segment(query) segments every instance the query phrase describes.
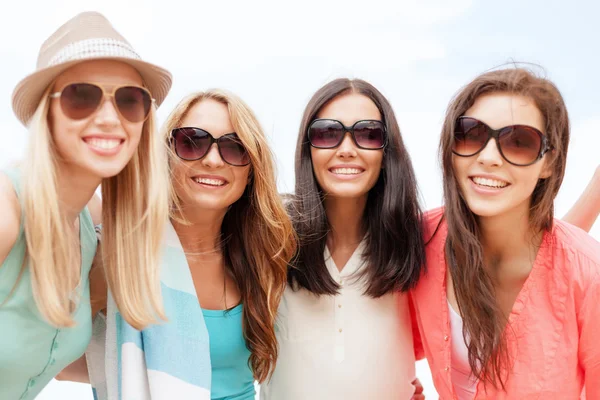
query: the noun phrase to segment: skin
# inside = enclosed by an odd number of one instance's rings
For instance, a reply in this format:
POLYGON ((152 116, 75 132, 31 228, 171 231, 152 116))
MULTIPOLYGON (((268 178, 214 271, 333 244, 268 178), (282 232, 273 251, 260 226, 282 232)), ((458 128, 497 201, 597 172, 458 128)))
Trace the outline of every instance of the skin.
MULTIPOLYGON (((550 177, 552 172, 546 161, 546 154, 541 160, 530 166, 515 166, 505 161, 497 149, 495 141, 491 140, 482 152, 470 157, 453 156, 453 168, 461 191, 470 210, 478 217, 484 251, 485 262, 491 276, 495 277, 497 298, 502 310, 509 315, 515 300, 530 272, 542 238, 541 232, 532 232, 529 222, 529 213, 531 197, 538 180, 550 177), (485 187, 477 184, 472 180, 482 176, 494 179, 507 185, 501 189, 485 187)), ((532 126, 544 133, 544 119, 532 100, 526 97, 503 93, 494 93, 479 97, 465 115, 478 119, 495 129, 516 124, 532 126)), ((453 307, 458 310, 453 288, 450 284, 447 297, 453 307)), ((449 282, 451 278, 448 272, 449 282)))
MULTIPOLYGON (((332 231, 327 240, 329 249, 337 268, 341 271, 362 239, 364 233, 361 227, 361 221, 366 205, 368 193, 376 183, 382 168, 383 150, 366 150, 357 147, 348 132, 342 142, 336 149, 324 149, 310 148, 314 174, 319 185, 326 195, 324 202, 326 212, 332 231), (349 167, 355 169, 358 174, 343 174, 335 173, 336 168, 349 167)), ((349 93, 337 97, 325 105, 318 114, 316 118, 333 119, 338 120, 346 126, 352 126, 356 121, 369 119, 376 120, 382 120, 380 112, 374 102, 364 95, 353 93, 349 93)))
MULTIPOLYGON (((241 198, 249 181, 251 166, 238 167, 229 165, 222 160, 215 142, 205 157, 195 161, 177 160, 172 166, 172 171, 176 193, 181 200, 183 217, 192 223, 188 226, 173 219, 173 225, 184 248, 201 307, 208 309, 226 309, 236 306, 241 300, 240 292, 232 277, 226 270, 220 245, 220 235, 222 222, 229 207, 241 198), (196 183, 196 178, 206 178, 226 182, 222 187, 196 183)), ((192 107, 182 122, 181 126, 196 127, 206 130, 216 138, 234 131, 227 106, 217 101, 206 99, 192 107)))

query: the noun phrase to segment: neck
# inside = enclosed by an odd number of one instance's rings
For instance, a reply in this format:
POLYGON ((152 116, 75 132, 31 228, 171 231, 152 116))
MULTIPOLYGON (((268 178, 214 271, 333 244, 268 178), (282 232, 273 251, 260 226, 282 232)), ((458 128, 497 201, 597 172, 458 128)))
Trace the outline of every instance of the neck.
POLYGON ((95 191, 101 183, 102 178, 93 176, 77 168, 67 166, 66 164, 59 164, 56 171, 57 179, 57 189, 59 201, 67 217, 69 223, 73 223, 84 208, 93 196, 95 191))
POLYGON ((481 234, 481 238, 486 266, 491 269, 491 273, 499 276, 513 272, 523 272, 524 265, 531 268, 541 242, 543 232, 534 231, 529 221, 529 206, 501 215, 490 217, 478 217, 481 234))
POLYGON ((221 255, 221 226, 227 210, 212 210, 198 209, 191 206, 183 205, 179 217, 188 222, 186 224, 179 222, 175 219, 171 221, 183 248, 187 254, 200 254, 204 255, 213 254, 221 255))
POLYGON ((359 198, 340 198, 326 197, 324 203, 326 215, 331 229, 327 238, 327 243, 332 251, 337 247, 356 247, 360 242, 364 236, 363 215, 365 211, 367 200, 367 194, 359 198))

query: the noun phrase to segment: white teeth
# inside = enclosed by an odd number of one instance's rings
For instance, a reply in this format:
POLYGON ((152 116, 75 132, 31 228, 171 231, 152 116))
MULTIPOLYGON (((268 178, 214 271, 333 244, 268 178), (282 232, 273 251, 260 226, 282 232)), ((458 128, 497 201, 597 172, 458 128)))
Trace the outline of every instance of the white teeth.
POLYGON ((113 149, 120 145, 121 141, 120 139, 113 139, 91 138, 87 138, 86 137, 85 142, 95 147, 108 150, 113 149))
POLYGON ((500 188, 506 187, 508 184, 507 182, 491 179, 479 177, 472 177, 472 180, 478 185, 489 187, 500 188))
POLYGON ((193 178, 195 182, 203 184, 205 184, 213 186, 223 186, 226 182, 226 181, 218 179, 198 178, 193 178))
POLYGON ((336 174, 340 174, 351 175, 358 174, 362 172, 362 170, 354 168, 335 168, 331 169, 331 171, 336 174))

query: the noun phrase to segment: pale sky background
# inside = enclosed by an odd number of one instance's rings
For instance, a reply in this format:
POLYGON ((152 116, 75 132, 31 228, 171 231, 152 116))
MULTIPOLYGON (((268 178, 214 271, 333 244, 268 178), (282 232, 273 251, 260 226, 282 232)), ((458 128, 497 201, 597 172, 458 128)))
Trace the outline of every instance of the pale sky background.
MULTIPOLYGON (((174 74, 174 87, 159 111, 160 123, 181 98, 193 91, 215 87, 226 88, 240 95, 255 111, 269 136, 279 169, 278 185, 281 191, 293 190, 293 157, 296 137, 302 112, 311 95, 323 84, 336 77, 355 77, 368 80, 386 95, 394 107, 417 174, 426 209, 441 205, 442 190, 437 153, 438 138, 446 106, 458 89, 481 72, 510 61, 524 61, 540 64, 563 93, 571 116, 572 138, 565 181, 556 203, 557 216, 563 216, 588 183, 600 161, 600 52, 599 1, 505 0, 500 2, 460 0, 329 1, 325 0, 281 1, 256 1, 109 0, 97 1, 75 0, 31 1, 13 1, 0 16, 0 54, 3 75, 0 81, 0 167, 23 156, 28 134, 11 111, 11 93, 18 81, 34 70, 39 45, 60 25, 80 11, 93 10, 103 12, 145 59, 165 67, 174 74)), ((88 386, 79 384, 52 382, 37 399, 92 399, 88 386)), ((419 362, 418 371, 429 399, 436 398, 426 363, 419 362)), ((600 223, 591 232, 600 240, 600 223)))

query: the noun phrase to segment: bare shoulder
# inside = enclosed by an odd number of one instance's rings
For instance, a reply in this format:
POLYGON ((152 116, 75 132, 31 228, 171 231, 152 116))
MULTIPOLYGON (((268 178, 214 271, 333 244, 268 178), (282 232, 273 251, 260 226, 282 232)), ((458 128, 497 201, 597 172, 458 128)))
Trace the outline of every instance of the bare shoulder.
POLYGON ((2 218, 0 218, 0 264, 5 260, 18 237, 20 225, 21 209, 18 199, 11 180, 4 174, 0 172, 0 210, 2 210, 2 218))
POLYGON ((88 203, 87 206, 92 218, 94 225, 102 224, 102 201, 100 197, 95 193, 88 203))

